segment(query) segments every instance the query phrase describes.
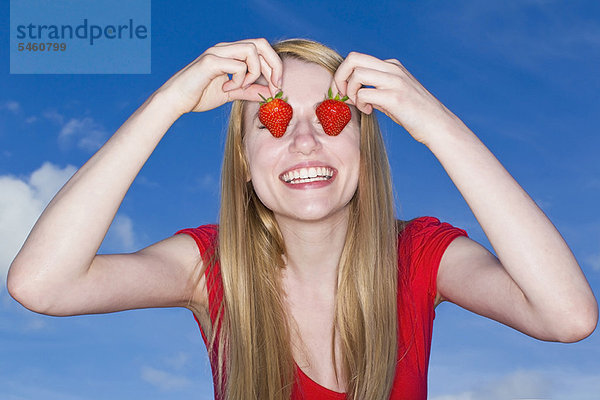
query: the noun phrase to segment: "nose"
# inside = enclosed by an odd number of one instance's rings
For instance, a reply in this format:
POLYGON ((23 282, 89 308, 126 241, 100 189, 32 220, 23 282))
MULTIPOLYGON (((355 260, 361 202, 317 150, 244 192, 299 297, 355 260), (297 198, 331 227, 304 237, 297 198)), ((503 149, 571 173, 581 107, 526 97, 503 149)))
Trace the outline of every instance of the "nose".
POLYGON ((321 148, 321 143, 318 136, 318 132, 312 124, 308 121, 297 121, 296 123, 288 128, 292 128, 291 137, 290 150, 291 152, 300 153, 307 155, 321 148))

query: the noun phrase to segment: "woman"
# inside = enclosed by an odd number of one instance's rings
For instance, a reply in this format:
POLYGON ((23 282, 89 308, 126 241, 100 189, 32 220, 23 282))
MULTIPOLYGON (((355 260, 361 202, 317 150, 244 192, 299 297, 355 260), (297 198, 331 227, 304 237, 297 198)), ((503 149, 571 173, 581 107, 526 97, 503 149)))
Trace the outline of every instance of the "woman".
POLYGON ((597 303, 571 251, 550 221, 471 131, 428 92, 395 60, 382 60, 353 52, 345 59, 318 43, 302 40, 285 41, 272 46, 263 39, 218 44, 209 49, 159 88, 73 177, 48 205, 11 267, 8 280, 9 292, 28 309, 51 315, 69 315, 110 312, 136 308, 181 306, 190 308, 198 320, 211 357, 217 398, 235 399, 340 398, 365 399, 426 399, 426 377, 434 307, 445 299, 542 340, 573 342, 589 336, 597 324, 597 303), (234 100, 224 158, 220 225, 189 229, 132 254, 96 255, 97 251, 129 186, 170 125, 184 113, 211 109, 234 100), (468 203, 496 251, 498 259, 463 232, 430 216, 396 224, 387 159, 372 109, 381 110, 434 153, 468 203), (329 89, 349 97, 352 117, 338 136, 325 135, 314 110, 329 89), (259 96, 270 97, 283 89, 294 114, 282 138, 273 137, 257 118, 259 96), (298 183, 285 180, 309 167, 328 172, 319 181, 298 183))

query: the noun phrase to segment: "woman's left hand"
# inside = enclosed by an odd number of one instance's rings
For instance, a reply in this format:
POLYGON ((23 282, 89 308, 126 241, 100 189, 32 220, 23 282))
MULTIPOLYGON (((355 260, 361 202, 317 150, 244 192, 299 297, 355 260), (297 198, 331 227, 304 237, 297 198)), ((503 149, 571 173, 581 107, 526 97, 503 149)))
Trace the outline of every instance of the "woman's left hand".
POLYGON ((383 112, 406 129, 416 140, 426 145, 440 162, 476 217, 497 255, 495 256, 482 246, 468 238, 455 238, 445 251, 440 263, 436 281, 438 301, 448 300, 462 307, 507 325, 538 339, 567 342, 578 341, 590 335, 596 327, 598 319, 598 306, 592 290, 568 245, 552 223, 526 192, 479 139, 465 125, 418 82, 397 60, 381 60, 364 54, 350 53, 333 76, 340 94, 346 94, 359 110, 369 114, 374 108, 383 112))
POLYGON ((349 101, 365 114, 370 114, 374 108, 384 113, 407 130, 415 140, 427 145, 428 141, 445 126, 449 123, 458 123, 458 118, 453 114, 415 79, 397 59, 381 60, 372 56, 355 52, 351 52, 338 68, 334 76, 334 81, 341 94, 349 96, 349 101))

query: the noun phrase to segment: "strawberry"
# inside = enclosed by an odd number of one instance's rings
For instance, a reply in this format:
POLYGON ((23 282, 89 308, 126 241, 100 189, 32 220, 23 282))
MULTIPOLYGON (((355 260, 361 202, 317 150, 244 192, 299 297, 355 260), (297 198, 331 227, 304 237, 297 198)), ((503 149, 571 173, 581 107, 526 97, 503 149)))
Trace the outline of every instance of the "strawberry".
POLYGON ((325 100, 318 105, 315 111, 318 118, 326 134, 333 136, 338 135, 344 128, 351 118, 351 112, 349 106, 344 102, 349 99, 346 95, 341 99, 338 93, 333 99, 331 87, 329 88, 328 95, 325 100))
POLYGON ((283 136, 291 119, 292 119, 293 113, 292 107, 288 104, 286 99, 282 99, 283 93, 280 91, 273 97, 266 99, 261 95, 260 96, 264 101, 260 102, 259 117, 260 122, 269 130, 274 137, 279 138, 283 136))

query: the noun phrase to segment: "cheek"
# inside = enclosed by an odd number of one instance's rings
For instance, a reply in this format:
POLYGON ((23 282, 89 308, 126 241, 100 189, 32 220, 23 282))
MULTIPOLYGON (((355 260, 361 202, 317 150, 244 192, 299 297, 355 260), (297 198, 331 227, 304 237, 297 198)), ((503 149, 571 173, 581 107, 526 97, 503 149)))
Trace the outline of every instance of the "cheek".
POLYGON ((273 177, 273 172, 275 168, 275 164, 276 154, 263 143, 250 139, 245 146, 247 165, 248 163, 248 180, 251 180, 257 194, 261 197, 259 191, 264 193, 273 177))
POLYGON ((274 192, 272 177, 266 172, 269 171, 259 164, 258 166, 255 162, 250 169, 250 179, 254 192, 260 201, 267 209, 272 210, 277 206, 277 198, 274 192))
POLYGON ((252 173, 256 166, 257 162, 260 162, 260 147, 255 134, 256 133, 252 132, 245 135, 244 142, 243 141, 244 147, 245 157, 247 162, 248 172, 252 173))
POLYGON ((349 167, 349 173, 352 178, 353 184, 358 185, 359 176, 360 172, 360 144, 358 138, 350 139, 346 142, 344 147, 345 151, 344 154, 345 161, 349 167))
POLYGON ((359 135, 349 135, 343 138, 343 142, 339 143, 338 147, 343 153, 343 157, 349 162, 357 164, 359 163, 360 153, 360 140, 359 135))

